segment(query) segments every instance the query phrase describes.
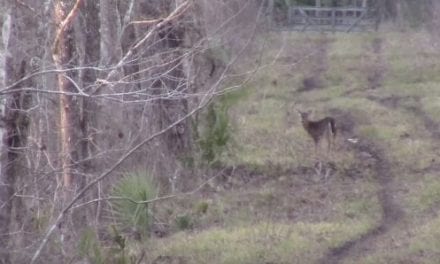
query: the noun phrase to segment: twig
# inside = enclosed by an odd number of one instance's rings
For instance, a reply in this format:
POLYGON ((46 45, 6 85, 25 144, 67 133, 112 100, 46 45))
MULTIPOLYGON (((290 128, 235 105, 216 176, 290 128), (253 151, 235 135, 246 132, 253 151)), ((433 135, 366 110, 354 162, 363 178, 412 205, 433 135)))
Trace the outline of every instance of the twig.
MULTIPOLYGON (((168 126, 145 139, 133 147, 125 154, 112 166, 109 169, 93 180, 77 193, 69 203, 63 208, 45 234, 39 246, 35 252, 30 263, 33 264, 38 258, 57 226, 64 216, 83 195, 93 186, 108 176, 128 158, 140 148, 157 137, 165 133, 180 123, 192 116, 206 106, 211 100, 216 90, 220 85, 226 74, 232 66, 244 52, 246 48, 250 43, 253 36, 246 42, 246 45, 238 53, 236 57, 231 60, 225 68, 222 74, 218 79, 202 97, 199 104, 191 111, 179 119, 168 126)), ((132 48, 126 54, 115 67, 116 69, 124 64, 129 58, 133 52, 134 49, 138 47, 150 37, 151 37, 153 32, 171 19, 181 14, 187 8, 188 0, 174 10, 167 19, 159 23, 150 31, 132 48)), ((106 79, 109 80, 115 74, 115 70, 108 74, 106 79)), ((250 76, 243 82, 247 82, 252 78, 250 76)), ((165 199, 163 196, 161 199, 165 199)))
POLYGON ((151 19, 149 20, 145 20, 133 21, 128 24, 129 25, 133 24, 137 25, 138 24, 147 25, 157 23, 163 20, 161 19, 151 19))
POLYGON ((40 245, 35 253, 32 258, 31 264, 35 263, 41 252, 47 243, 49 238, 54 231, 58 224, 64 216, 73 206, 90 188, 113 172, 117 168, 129 157, 141 147, 157 137, 163 134, 185 120, 204 107, 207 102, 205 97, 205 102, 203 99, 197 108, 190 112, 180 119, 171 124, 167 127, 157 132, 144 140, 135 146, 124 155, 111 167, 105 172, 98 177, 93 180, 77 193, 74 197, 62 210, 57 217, 52 225, 47 231, 40 245))
POLYGON ((35 12, 35 9, 29 5, 20 0, 16 0, 17 3, 29 9, 30 11, 35 12))
POLYGON ((131 57, 136 49, 137 49, 144 43, 149 39, 150 39, 154 32, 165 25, 167 23, 175 19, 184 13, 188 8, 190 6, 189 1, 185 1, 174 10, 169 16, 162 20, 154 26, 153 26, 149 32, 145 34, 145 36, 126 52, 125 56, 119 61, 113 70, 109 73, 105 79, 110 82, 117 73, 119 68, 123 66, 131 57))
POLYGON ((164 196, 158 197, 152 199, 140 201, 137 201, 127 197, 115 197, 115 196, 104 198, 100 198, 94 199, 78 205, 72 207, 72 209, 74 209, 94 203, 103 201, 120 200, 126 200, 136 204, 147 204, 164 200, 177 197, 186 196, 192 195, 196 193, 207 184, 212 180, 219 176, 222 173, 220 172, 218 173, 201 184, 193 190, 187 192, 164 196))

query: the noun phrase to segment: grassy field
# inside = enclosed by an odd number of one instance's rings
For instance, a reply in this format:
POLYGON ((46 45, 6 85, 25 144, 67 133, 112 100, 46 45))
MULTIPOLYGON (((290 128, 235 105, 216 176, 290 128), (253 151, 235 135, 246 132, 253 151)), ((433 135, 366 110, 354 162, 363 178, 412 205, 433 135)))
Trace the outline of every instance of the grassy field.
POLYGON ((234 134, 233 146, 223 161, 231 169, 223 177, 210 184, 210 191, 168 203, 170 214, 186 216, 187 224, 163 238, 151 238, 145 247, 149 248, 148 261, 156 263, 437 263, 440 258, 440 149, 440 55, 439 42, 426 32, 343 34, 306 34, 283 32, 269 34, 274 46, 264 55, 264 62, 274 64, 257 73, 253 81, 245 86, 245 95, 229 111, 234 134), (295 109, 314 110, 314 118, 330 115, 336 118, 339 132, 335 151, 327 154, 324 150, 316 156, 313 150, 313 143, 303 129, 295 109), (359 143, 349 143, 348 138, 357 138, 359 143))

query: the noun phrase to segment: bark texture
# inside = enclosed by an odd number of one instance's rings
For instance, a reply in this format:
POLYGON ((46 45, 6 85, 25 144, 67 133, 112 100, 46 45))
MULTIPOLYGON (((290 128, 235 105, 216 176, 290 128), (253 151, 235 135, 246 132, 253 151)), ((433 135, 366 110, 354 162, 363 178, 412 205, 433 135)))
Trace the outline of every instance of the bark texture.
POLYGON ((19 211, 23 208, 17 208, 14 205, 18 204, 20 199, 16 197, 17 192, 21 191, 20 187, 16 185, 27 173, 26 150, 29 131, 29 116, 27 111, 31 107, 32 101, 32 97, 30 93, 19 89, 31 85, 30 81, 18 82, 27 74, 28 68, 26 62, 29 58, 26 52, 26 48, 21 41, 27 38, 26 34, 32 27, 31 20, 21 19, 23 15, 30 15, 18 5, 13 4, 10 9, 7 19, 3 36, 6 50, 5 54, 4 63, 5 74, 4 79, 5 86, 11 86, 14 91, 4 97, 4 112, 1 117, 2 140, 0 158, 1 169, 0 178, 0 263, 14 263, 13 259, 10 253, 13 247, 12 234, 15 228, 14 221, 23 222, 21 218, 14 218, 14 212, 19 217, 19 211))

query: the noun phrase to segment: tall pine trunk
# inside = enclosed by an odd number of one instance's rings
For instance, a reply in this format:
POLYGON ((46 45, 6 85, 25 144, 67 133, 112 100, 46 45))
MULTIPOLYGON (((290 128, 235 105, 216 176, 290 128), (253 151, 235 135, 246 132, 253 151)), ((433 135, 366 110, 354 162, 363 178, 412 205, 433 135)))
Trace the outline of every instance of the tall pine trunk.
MULTIPOLYGON (((60 72, 57 76, 57 80, 59 95, 59 117, 60 139, 61 151, 60 156, 61 160, 62 186, 62 197, 58 204, 60 210, 71 201, 75 193, 82 185, 80 176, 82 172, 80 165, 80 143, 81 139, 79 97, 72 95, 79 92, 73 81, 77 81, 76 70, 71 69, 78 65, 75 42, 74 21, 79 11, 83 1, 79 0, 72 6, 72 1, 64 0, 56 0, 54 3, 54 21, 57 26, 53 50, 53 59, 56 69, 60 72)), ((68 256, 72 254, 72 247, 75 240, 74 237, 75 231, 81 231, 73 227, 79 228, 86 224, 83 213, 77 214, 70 212, 61 224, 60 228, 63 244, 63 254, 68 256)))
POLYGON ((26 57, 23 45, 19 42, 24 40, 25 36, 23 28, 27 26, 32 27, 32 25, 25 25, 25 21, 19 19, 26 14, 18 4, 13 4, 10 8, 3 36, 5 44, 5 62, 4 66, 5 72, 5 86, 9 86, 18 83, 11 87, 13 91, 4 97, 4 112, 1 118, 2 128, 2 139, 0 161, 1 168, 0 173, 0 263, 12 263, 13 261, 10 255, 11 247, 13 244, 11 233, 13 233, 12 227, 13 207, 15 199, 20 199, 15 197, 17 188, 16 184, 21 176, 25 176, 27 139, 29 130, 29 118, 27 110, 31 107, 32 99, 30 93, 19 89, 29 85, 29 81, 17 83, 21 79, 26 75, 27 70, 26 57))

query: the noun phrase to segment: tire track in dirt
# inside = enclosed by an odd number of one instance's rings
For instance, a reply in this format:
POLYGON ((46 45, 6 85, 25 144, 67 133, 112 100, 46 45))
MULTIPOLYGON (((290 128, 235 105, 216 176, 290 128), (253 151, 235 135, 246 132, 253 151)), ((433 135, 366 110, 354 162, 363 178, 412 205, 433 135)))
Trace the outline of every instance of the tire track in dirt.
MULTIPOLYGON (((374 177, 379 187, 377 194, 378 199, 382 209, 382 217, 377 226, 357 238, 347 241, 340 246, 332 249, 327 253, 319 263, 328 264, 333 264, 340 263, 345 259, 349 257, 360 257, 374 250, 377 241, 387 234, 391 227, 399 222, 404 214, 403 211, 395 201, 393 195, 392 181, 394 177, 391 169, 391 165, 384 152, 377 143, 370 141, 361 139, 359 143, 354 145, 357 153, 367 153, 373 161, 373 165, 374 177)), ((367 78, 369 89, 377 89, 381 87, 383 82, 384 77, 383 73, 387 70, 383 58, 383 40, 380 38, 375 38, 372 43, 370 53, 373 58, 371 64, 366 70, 367 78)))
MULTIPOLYGON (((376 243, 375 242, 387 234, 390 227, 398 223, 401 219, 403 215, 403 211, 395 202, 393 198, 391 185, 393 177, 390 169, 391 165, 380 148, 375 144, 371 142, 366 142, 356 146, 356 151, 368 153, 374 160, 374 168, 376 179, 381 188, 378 192, 377 195, 381 205, 383 213, 381 221, 377 226, 361 236, 357 239, 348 241, 339 247, 330 250, 325 256, 320 263, 331 264, 340 263, 345 259, 349 257, 358 257, 370 252, 376 243)), ((414 114, 417 118, 421 120, 424 126, 429 133, 432 139, 440 139, 440 124, 434 121, 431 117, 418 107, 413 105, 409 106, 404 104, 403 101, 414 100, 419 103, 420 98, 414 97, 402 97, 394 96, 383 98, 369 96, 368 99, 376 102, 390 109, 404 109, 414 114)))
MULTIPOLYGON (((419 107, 417 105, 422 105, 420 97, 410 96, 397 96, 393 95, 393 96, 383 98, 371 96, 366 98, 370 100, 378 103, 385 107, 392 109, 403 109, 407 111, 412 113, 416 118, 422 121, 424 127, 429 134, 432 140, 432 144, 435 144, 436 147, 440 146, 438 142, 440 139, 440 124, 432 118, 424 111, 419 107), (404 101, 408 101, 410 100, 415 101, 416 105, 405 105, 404 101)), ((430 167, 423 170, 427 171, 430 170, 434 171, 438 171, 440 164, 436 161, 439 155, 438 153, 437 155, 432 157, 432 163, 430 167)), ((410 137, 410 134, 405 133, 405 135, 400 136, 410 137)), ((416 172, 421 172, 419 171, 413 171, 416 172)))
POLYGON ((392 172, 390 169, 390 164, 383 152, 375 143, 366 141, 355 145, 355 148, 358 153, 368 153, 374 161, 373 170, 374 168, 374 176, 379 186, 379 190, 377 192, 377 196, 382 209, 382 217, 378 225, 366 233, 355 239, 346 242, 340 246, 330 250, 319 263, 326 264, 333 264, 340 263, 346 258, 351 256, 356 257, 364 255, 370 252, 376 241, 386 234, 390 228, 392 226, 399 222, 403 215, 403 210, 395 203, 391 186, 393 178, 392 172))
POLYGON ((430 134, 433 139, 440 139, 440 124, 438 123, 419 107, 412 105, 405 105, 404 102, 405 101, 413 100, 417 105, 422 105, 420 98, 415 96, 397 96, 393 95, 385 98, 370 96, 366 98, 370 100, 378 103, 385 107, 395 109, 404 109, 410 112, 419 119, 422 120, 423 124, 426 129, 430 134))

